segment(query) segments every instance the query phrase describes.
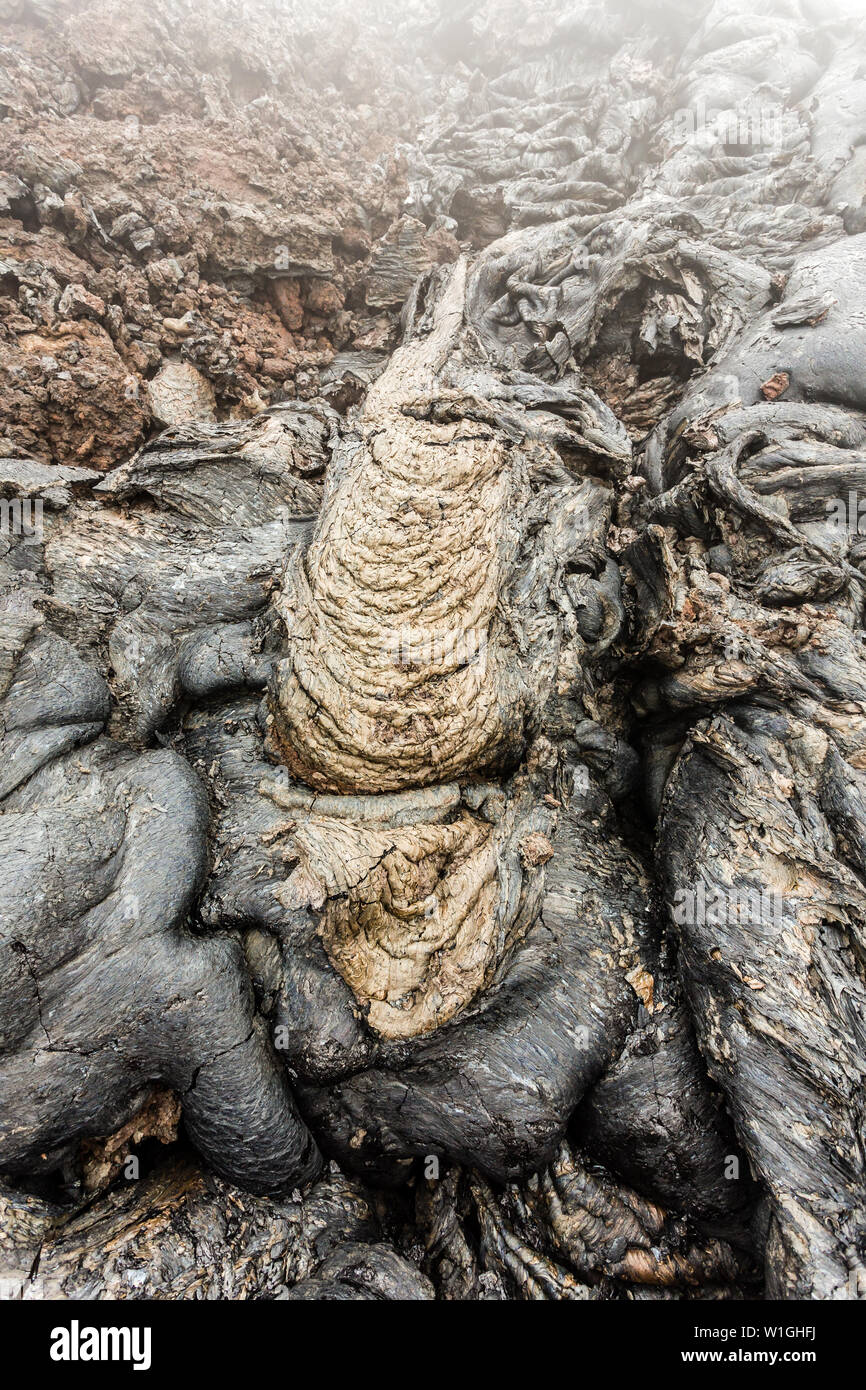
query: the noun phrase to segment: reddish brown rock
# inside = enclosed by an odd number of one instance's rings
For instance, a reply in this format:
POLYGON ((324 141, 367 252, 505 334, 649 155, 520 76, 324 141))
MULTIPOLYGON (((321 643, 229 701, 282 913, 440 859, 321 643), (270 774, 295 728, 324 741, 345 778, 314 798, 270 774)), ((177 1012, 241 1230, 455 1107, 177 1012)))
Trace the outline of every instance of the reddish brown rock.
POLYGON ((128 457, 142 441, 151 415, 143 400, 138 377, 127 369, 103 327, 84 320, 19 335, 17 343, 0 345, 0 444, 4 449, 29 454, 44 461, 77 464, 106 469, 128 457))
POLYGON ((790 382, 789 374, 783 371, 776 373, 761 385, 761 391, 766 400, 772 401, 781 396, 788 389, 790 382))

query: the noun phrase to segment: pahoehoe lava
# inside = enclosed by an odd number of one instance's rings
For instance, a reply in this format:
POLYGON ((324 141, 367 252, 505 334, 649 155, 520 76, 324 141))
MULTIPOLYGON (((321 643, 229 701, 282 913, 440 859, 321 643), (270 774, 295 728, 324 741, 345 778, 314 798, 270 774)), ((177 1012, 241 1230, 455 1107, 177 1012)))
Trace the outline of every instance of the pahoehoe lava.
POLYGON ((238 26, 230 1, 157 0, 140 12, 110 0, 0 0, 0 1210, 0 1275, 53 1297, 364 1299, 858 1298, 866 1295, 866 661, 864 651, 866 428, 866 23, 838 2, 585 0, 390 0, 364 7, 250 0, 238 26))

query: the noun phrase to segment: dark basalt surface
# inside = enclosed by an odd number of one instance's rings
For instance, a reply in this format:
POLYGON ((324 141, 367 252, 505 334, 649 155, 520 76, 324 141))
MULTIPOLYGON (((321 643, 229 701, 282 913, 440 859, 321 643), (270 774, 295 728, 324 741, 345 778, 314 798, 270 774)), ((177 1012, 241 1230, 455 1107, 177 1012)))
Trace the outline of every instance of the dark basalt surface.
MULTIPOLYGON (((866 28, 863 20, 806 0, 712 4, 412 3, 349 19, 355 41, 336 44, 334 14, 271 29, 264 4, 233 37, 229 5, 198 21, 179 0, 132 18, 111 5, 0 0, 9 81, 0 73, 0 124, 10 154, 0 173, 0 375, 11 403, 0 424, 0 1093, 0 1276, 39 1296, 342 1299, 857 1298, 866 1293, 866 828, 865 552, 858 507, 866 479, 866 28), (350 512, 353 461, 394 425, 363 413, 370 388, 406 371, 396 412, 417 435, 493 440, 524 489, 506 518, 492 679, 515 698, 506 754, 451 780, 426 776, 385 809, 374 785, 318 792, 287 769, 272 717, 297 641, 285 605, 327 517, 350 512), (380 1032, 327 949, 326 917, 358 884, 293 895, 312 825, 405 836, 463 818, 495 841, 496 946, 480 987, 441 1025, 404 1038, 380 1032), (405 347, 438 341, 437 313, 466 273, 457 326, 419 394, 405 347), (41 504, 29 533, 11 504, 41 504), (69 158, 48 154, 63 129, 69 158)), ((426 563, 457 593, 461 557, 439 554, 431 522, 429 552, 396 572, 409 591, 426 563)))

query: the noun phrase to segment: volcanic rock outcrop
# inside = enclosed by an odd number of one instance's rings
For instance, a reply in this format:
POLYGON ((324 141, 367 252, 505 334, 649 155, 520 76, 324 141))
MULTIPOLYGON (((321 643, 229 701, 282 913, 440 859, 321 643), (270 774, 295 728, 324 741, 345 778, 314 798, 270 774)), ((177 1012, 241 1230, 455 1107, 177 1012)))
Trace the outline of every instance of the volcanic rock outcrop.
POLYGON ((367 17, 302 17, 280 29, 257 3, 242 34, 219 3, 204 18, 176 0, 131 18, 107 0, 14 0, 1 6, 7 78, 0 79, 0 376, 7 386, 0 463, 0 1142, 3 1277, 48 1296, 358 1298, 862 1297, 866 1291, 866 1176, 863 1157, 866 688, 864 677, 866 207, 864 21, 806 0, 775 0, 760 17, 738 0, 521 6, 508 0, 378 7, 367 17))

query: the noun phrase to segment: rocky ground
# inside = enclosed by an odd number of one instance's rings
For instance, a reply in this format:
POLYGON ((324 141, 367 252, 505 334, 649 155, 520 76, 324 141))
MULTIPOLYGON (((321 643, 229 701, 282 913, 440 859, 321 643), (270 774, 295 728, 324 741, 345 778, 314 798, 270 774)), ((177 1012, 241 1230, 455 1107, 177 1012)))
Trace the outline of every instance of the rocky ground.
POLYGON ((640 0, 372 0, 362 4, 211 0, 0 0, 0 1087, 0 1282, 9 1297, 379 1299, 856 1298, 866 1296, 866 1026, 866 681, 862 654, 866 461, 866 27, 854 8, 837 3, 640 0))

